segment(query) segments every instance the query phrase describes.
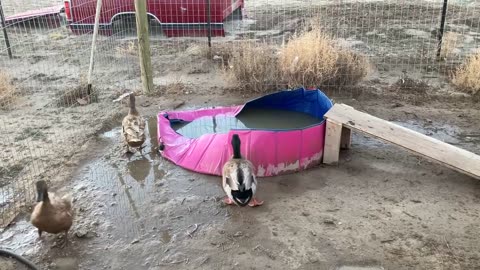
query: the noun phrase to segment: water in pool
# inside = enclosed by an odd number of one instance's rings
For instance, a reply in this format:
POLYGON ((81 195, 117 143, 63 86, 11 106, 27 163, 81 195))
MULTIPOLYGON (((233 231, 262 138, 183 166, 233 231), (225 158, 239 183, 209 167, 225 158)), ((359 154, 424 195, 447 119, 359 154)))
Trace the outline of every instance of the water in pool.
POLYGON ((215 133, 226 133, 232 129, 264 129, 268 130, 277 129, 297 129, 307 127, 322 122, 323 120, 312 116, 308 114, 290 111, 273 109, 248 108, 244 110, 238 115, 236 117, 221 115, 213 117, 202 117, 190 122, 171 123, 172 128, 182 135, 189 138, 197 138, 204 134, 215 133))

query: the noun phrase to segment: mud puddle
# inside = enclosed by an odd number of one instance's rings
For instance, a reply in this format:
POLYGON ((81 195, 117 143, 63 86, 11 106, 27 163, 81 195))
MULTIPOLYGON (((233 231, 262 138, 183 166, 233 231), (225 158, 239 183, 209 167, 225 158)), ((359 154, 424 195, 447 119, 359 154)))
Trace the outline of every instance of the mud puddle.
MULTIPOLYGON (((81 171, 74 188, 78 202, 76 207, 79 211, 77 228, 96 242, 101 238, 103 242, 93 245, 104 250, 118 251, 121 255, 112 257, 108 265, 123 265, 119 269, 131 269, 124 265, 133 264, 136 270, 140 262, 162 261, 161 257, 176 255, 176 251, 183 246, 183 240, 191 238, 193 234, 206 231, 217 222, 223 222, 229 215, 218 199, 222 194, 220 186, 220 178, 193 174, 179 168, 160 157, 157 151, 156 117, 148 118, 147 137, 143 154, 136 153, 129 159, 121 156, 125 150, 122 146, 120 126, 99 136, 99 144, 109 144, 104 154, 88 163, 81 171), (135 247, 138 242, 142 247, 140 251, 135 247)), ((90 255, 95 257, 100 256, 91 251, 90 255)), ((88 263, 81 266, 88 268, 88 263)))
POLYGON ((381 270, 385 269, 383 267, 369 266, 339 266, 341 267, 337 267, 336 270, 381 270))
POLYGON ((23 254, 32 254, 40 248, 38 244, 38 234, 36 230, 28 221, 26 217, 22 217, 15 223, 15 227, 6 229, 0 236, 0 243, 2 243, 2 248, 7 248, 18 253, 23 254))
MULTIPOLYGON (((208 185, 208 183, 199 183, 186 171, 181 170, 159 156, 157 149, 157 134, 156 117, 148 118, 147 141, 143 150, 144 156, 137 152, 129 159, 120 157, 123 152, 121 137, 121 128, 116 128, 101 135, 101 140, 114 146, 112 152, 95 160, 86 166, 83 179, 77 185, 76 190, 91 189, 92 192, 98 193, 101 202, 96 205, 98 215, 105 215, 114 224, 115 228, 131 238, 140 237, 146 229, 165 227, 166 219, 184 219, 185 215, 176 215, 174 211, 167 210, 168 206, 177 204, 179 208, 191 209, 187 216, 192 217, 194 207, 191 202, 203 202, 206 196, 212 196, 211 202, 215 202, 215 195, 221 192, 219 185, 208 185)), ((165 233, 161 233, 163 240, 172 238, 165 233)), ((219 179, 212 177, 212 184, 219 179)), ((209 222, 205 218, 202 222, 209 222)))
POLYGON ((101 134, 98 138, 98 145, 102 147, 100 154, 83 165, 73 177, 71 186, 65 189, 71 191, 74 199, 75 218, 73 227, 69 233, 70 246, 62 250, 56 246, 58 236, 47 234, 39 241, 36 229, 29 223, 29 216, 19 217, 15 223, 0 234, 2 247, 31 258, 42 265, 55 266, 51 269, 116 269, 150 269, 150 265, 173 264, 185 257, 180 251, 189 247, 189 241, 198 235, 206 233, 229 218, 230 214, 218 199, 223 195, 220 185, 220 178, 194 174, 177 167, 160 157, 156 149, 156 117, 148 118, 147 137, 143 154, 137 153, 129 158, 123 156, 124 150, 121 137, 121 126, 101 134))

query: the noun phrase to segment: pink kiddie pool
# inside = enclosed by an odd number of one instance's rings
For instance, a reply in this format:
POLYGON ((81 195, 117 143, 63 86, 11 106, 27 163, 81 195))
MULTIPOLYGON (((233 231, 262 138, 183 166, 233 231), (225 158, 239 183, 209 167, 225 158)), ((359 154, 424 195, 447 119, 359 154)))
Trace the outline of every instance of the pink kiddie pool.
POLYGON ((241 106, 223 107, 218 107, 188 111, 182 111, 160 112, 157 117, 158 123, 158 139, 161 155, 181 167, 200 173, 215 175, 221 175, 223 165, 233 156, 230 142, 233 134, 238 134, 241 140, 241 150, 243 157, 248 159, 254 164, 257 176, 262 177, 272 176, 300 171, 319 164, 323 155, 325 131, 325 123, 322 116, 333 106, 331 100, 318 89, 310 90, 302 88, 294 90, 281 91, 252 100, 241 106), (277 128, 269 128, 269 120, 259 124, 254 122, 272 112, 277 116, 277 128), (285 112, 306 115, 314 121, 300 124, 302 119, 296 121, 293 116, 282 114, 285 112), (278 128, 283 122, 290 123, 292 128, 278 128), (263 126, 267 128, 258 128, 254 126, 263 126))

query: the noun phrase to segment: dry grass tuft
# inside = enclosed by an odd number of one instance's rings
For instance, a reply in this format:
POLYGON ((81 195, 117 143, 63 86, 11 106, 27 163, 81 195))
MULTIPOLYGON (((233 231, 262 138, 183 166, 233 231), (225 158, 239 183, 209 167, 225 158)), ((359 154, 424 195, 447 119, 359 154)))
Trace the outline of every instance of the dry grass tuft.
POLYGON ((0 70, 0 109, 4 110, 13 108, 12 107, 13 103, 17 97, 18 93, 17 90, 13 84, 10 75, 8 74, 4 71, 0 70))
POLYGON ((398 93, 409 94, 417 95, 421 96, 426 95, 426 93, 430 90, 431 86, 426 82, 421 80, 416 80, 409 77, 405 77, 400 79, 392 85, 390 87, 391 90, 398 93))
POLYGON ((53 32, 49 34, 49 38, 52 40, 56 41, 58 40, 62 40, 68 38, 66 37, 68 36, 63 33, 59 31, 55 32, 53 32))
POLYGON ((336 74, 336 65, 338 57, 338 51, 334 46, 333 39, 329 36, 321 31, 315 31, 305 32, 295 37, 281 49, 279 61, 281 71, 288 83, 288 85, 294 87, 302 85, 307 86, 316 86, 321 85, 327 81, 333 79, 336 74))
POLYGON ((394 95, 395 100, 400 101, 406 102, 417 106, 421 105, 429 100, 428 93, 432 88, 427 81, 414 79, 407 76, 403 76, 401 78, 389 87, 389 89, 394 95))
POLYGON ((320 27, 314 25, 309 28, 312 31, 303 32, 295 36, 281 49, 279 63, 282 76, 290 87, 304 86, 311 87, 355 85, 367 75, 370 67, 366 58, 346 49, 337 47, 333 38, 329 35, 322 31, 320 27))
POLYGON ((370 64, 365 56, 360 55, 348 50, 343 49, 338 52, 338 56, 336 64, 336 73, 334 77, 326 82, 325 85, 330 86, 339 87, 349 85, 355 85, 368 75, 371 69, 370 64))
POLYGON ((460 90, 473 95, 476 95, 480 93, 480 52, 477 53, 467 58, 464 64, 461 65, 455 72, 453 76, 453 82, 456 87, 460 90))
POLYGON ((458 34, 453 32, 448 32, 443 35, 440 57, 443 59, 447 59, 451 57, 456 46, 458 39, 458 34))
POLYGON ((249 46, 255 46, 256 43, 251 41, 245 40, 237 41, 231 43, 216 43, 212 44, 212 49, 207 46, 202 47, 202 51, 201 55, 206 58, 214 61, 221 64, 226 67, 236 51, 240 51, 244 49, 249 46))
POLYGON ((278 51, 273 47, 265 43, 257 43, 250 41, 245 41, 228 44, 216 44, 212 50, 204 55, 219 61, 223 66, 228 79, 232 79, 234 83, 231 88, 246 90, 250 92, 264 92, 286 86, 293 88, 301 86, 309 87, 332 88, 355 85, 368 75, 370 65, 367 58, 353 52, 348 49, 339 47, 331 36, 322 31, 320 27, 316 26, 317 21, 307 26, 305 31, 294 35, 291 40, 278 51))
POLYGON ((117 56, 122 57, 120 56, 133 55, 131 56, 137 55, 137 51, 138 52, 136 43, 134 41, 130 41, 128 42, 120 45, 115 48, 115 49, 117 56))
POLYGON ((189 46, 188 47, 185 51, 185 54, 189 56, 195 56, 206 57, 208 54, 210 50, 211 49, 207 46, 209 45, 201 44, 193 44, 189 46))
POLYGON ((255 44, 242 42, 240 43, 231 45, 229 53, 224 55, 228 58, 227 65, 223 68, 228 79, 231 79, 237 88, 247 92, 254 92, 261 93, 276 89, 279 79, 278 62, 275 50, 272 47, 265 43, 259 43, 255 44))

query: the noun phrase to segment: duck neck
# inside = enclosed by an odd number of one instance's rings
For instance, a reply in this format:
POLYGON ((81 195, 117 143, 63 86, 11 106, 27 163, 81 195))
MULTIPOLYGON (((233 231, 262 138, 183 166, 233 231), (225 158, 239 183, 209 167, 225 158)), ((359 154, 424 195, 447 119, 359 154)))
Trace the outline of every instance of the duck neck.
POLYGON ((240 159, 242 158, 240 150, 240 145, 234 145, 233 150, 233 158, 236 159, 240 159))
POLYGON ((134 115, 138 115, 138 112, 135 105, 135 98, 134 94, 131 94, 130 97, 130 103, 129 114, 134 115))
POLYGON ((243 158, 241 156, 240 147, 241 143, 239 138, 237 134, 234 134, 232 138, 231 145, 232 145, 233 153, 233 159, 239 159, 243 158))

